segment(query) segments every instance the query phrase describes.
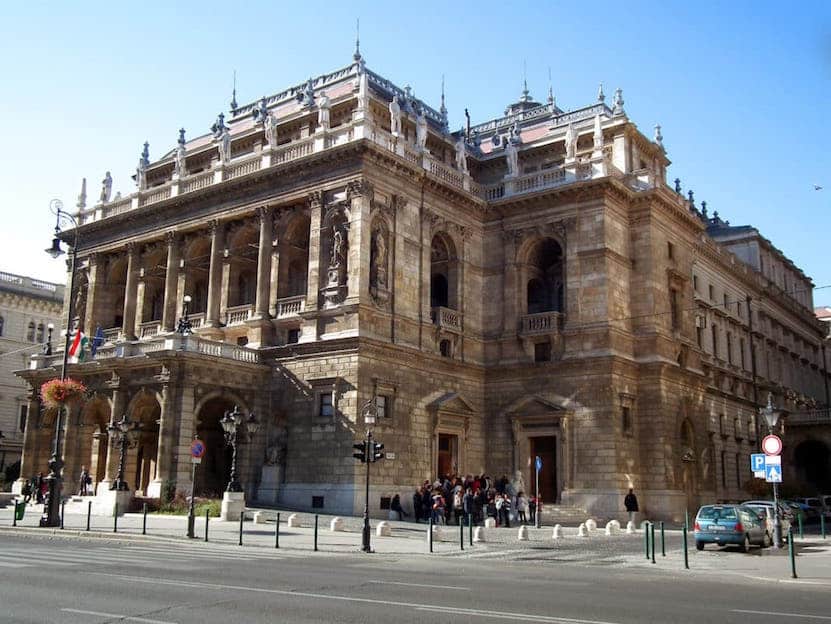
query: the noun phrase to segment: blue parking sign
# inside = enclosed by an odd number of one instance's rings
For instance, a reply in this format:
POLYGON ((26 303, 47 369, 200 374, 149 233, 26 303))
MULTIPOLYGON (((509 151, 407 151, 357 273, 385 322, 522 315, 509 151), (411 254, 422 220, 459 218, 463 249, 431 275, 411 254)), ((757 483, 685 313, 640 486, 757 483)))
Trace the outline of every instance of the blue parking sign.
POLYGON ((751 468, 751 472, 759 472, 765 470, 765 454, 762 453, 750 454, 751 468))

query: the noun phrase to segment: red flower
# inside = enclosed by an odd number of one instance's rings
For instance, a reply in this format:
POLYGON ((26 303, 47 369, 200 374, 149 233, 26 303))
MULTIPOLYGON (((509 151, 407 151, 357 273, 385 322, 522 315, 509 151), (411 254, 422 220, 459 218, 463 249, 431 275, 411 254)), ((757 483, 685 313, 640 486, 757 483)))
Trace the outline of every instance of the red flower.
POLYGON ((50 408, 54 408, 82 399, 87 389, 85 385, 79 381, 69 378, 64 379, 53 379, 42 384, 40 391, 41 398, 44 404, 50 408))

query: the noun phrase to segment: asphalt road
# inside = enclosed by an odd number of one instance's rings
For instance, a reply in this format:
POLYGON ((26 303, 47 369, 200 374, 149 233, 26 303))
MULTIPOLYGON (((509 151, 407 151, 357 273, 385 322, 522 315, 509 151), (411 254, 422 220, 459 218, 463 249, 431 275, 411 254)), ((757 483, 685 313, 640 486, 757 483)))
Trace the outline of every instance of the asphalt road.
POLYGON ((133 622, 149 624, 298 622, 391 623, 527 621, 572 624, 697 623, 716 622, 749 624, 831 622, 828 587, 757 581, 714 573, 712 577, 675 570, 523 560, 491 558, 479 560, 418 555, 398 556, 291 552, 190 542, 137 542, 53 537, 22 537, 0 534, 0 622, 76 624, 80 623, 133 622))

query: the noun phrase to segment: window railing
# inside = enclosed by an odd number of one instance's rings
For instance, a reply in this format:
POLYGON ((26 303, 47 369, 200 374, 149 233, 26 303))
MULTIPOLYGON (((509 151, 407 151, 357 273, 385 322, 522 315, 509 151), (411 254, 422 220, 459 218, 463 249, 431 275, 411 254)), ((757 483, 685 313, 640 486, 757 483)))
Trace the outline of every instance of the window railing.
POLYGON ((225 322, 226 326, 231 326, 243 324, 246 321, 253 315, 254 307, 252 304, 237 305, 239 306, 228 307, 226 310, 226 320, 225 322))
POLYGON ((431 318, 434 324, 439 327, 457 333, 462 331, 462 313, 452 309, 444 307, 435 307, 431 309, 431 318))
POLYGON ((562 329, 564 315, 560 312, 554 311, 548 311, 544 312, 524 315, 520 317, 519 328, 520 334, 524 335, 556 333, 562 329))
POLYGON ((304 311, 306 296, 304 295, 298 295, 296 296, 281 298, 277 300, 277 319, 297 316, 300 312, 304 311))

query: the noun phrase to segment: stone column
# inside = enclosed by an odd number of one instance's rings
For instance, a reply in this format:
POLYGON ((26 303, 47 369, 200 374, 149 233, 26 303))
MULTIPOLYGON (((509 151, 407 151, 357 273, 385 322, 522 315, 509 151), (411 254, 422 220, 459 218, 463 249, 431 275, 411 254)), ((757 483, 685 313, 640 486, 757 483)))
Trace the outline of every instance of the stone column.
POLYGON ((350 217, 348 241, 348 267, 347 284, 348 290, 345 303, 358 303, 361 297, 369 293, 370 240, 371 236, 370 227, 370 202, 372 195, 372 187, 366 180, 358 180, 348 183, 346 192, 350 202, 350 217))
POLYGON ((267 319, 269 315, 269 308, 271 273, 271 263, 273 228, 273 210, 269 207, 262 207, 257 210, 260 225, 257 276, 257 285, 255 311, 254 319, 267 319))
POLYGON ((97 315, 96 304, 97 306, 97 296, 99 292, 99 280, 103 279, 99 272, 100 256, 96 253, 88 255, 88 272, 85 314, 82 320, 85 331, 90 337, 94 336, 96 330, 96 326, 100 324, 97 315))
POLYGON ((218 328, 220 324, 219 315, 223 264, 222 259, 224 243, 225 226, 217 220, 210 222, 211 244, 211 251, 209 271, 208 298, 205 326, 209 327, 218 328))
MULTIPOLYGON (((163 484, 166 480, 174 478, 173 450, 177 444, 174 438, 174 432, 176 421, 176 413, 175 404, 176 394, 169 381, 162 385, 162 398, 160 408, 159 431, 158 435, 156 465, 156 477, 148 486, 146 496, 155 498, 160 497, 163 484)), ((170 377, 174 376, 171 371, 170 377)))
POLYGON ((322 224, 323 202, 323 194, 319 191, 315 191, 308 196, 310 211, 309 252, 308 257, 307 290, 307 298, 305 309, 309 311, 318 309, 319 291, 323 286, 320 282, 321 250, 321 239, 320 232, 322 224))
POLYGON ((176 323, 176 319, 178 311, 178 274, 180 255, 180 241, 175 232, 168 232, 166 236, 167 246, 167 260, 165 286, 165 295, 161 331, 168 333, 174 331, 176 323))
POLYGON ((38 461, 39 448, 38 441, 40 407, 38 389, 30 388, 27 404, 27 413, 21 458, 20 477, 15 485, 15 492, 19 492, 26 480, 38 471, 37 467, 46 463, 38 461))
POLYGON ((122 339, 127 340, 136 340, 137 275, 138 266, 138 247, 136 243, 132 242, 127 244, 128 261, 125 291, 122 332, 122 339))

